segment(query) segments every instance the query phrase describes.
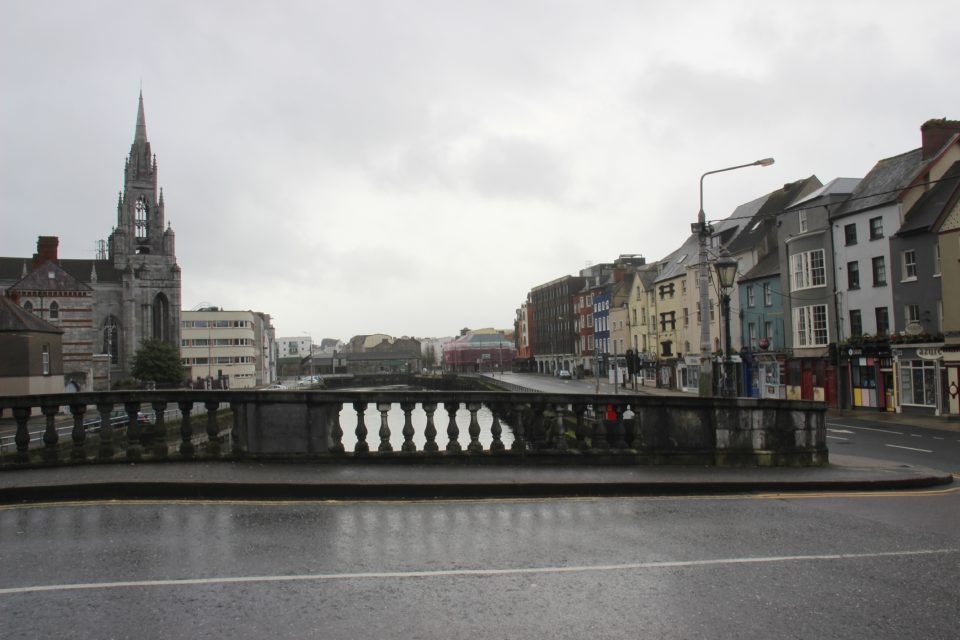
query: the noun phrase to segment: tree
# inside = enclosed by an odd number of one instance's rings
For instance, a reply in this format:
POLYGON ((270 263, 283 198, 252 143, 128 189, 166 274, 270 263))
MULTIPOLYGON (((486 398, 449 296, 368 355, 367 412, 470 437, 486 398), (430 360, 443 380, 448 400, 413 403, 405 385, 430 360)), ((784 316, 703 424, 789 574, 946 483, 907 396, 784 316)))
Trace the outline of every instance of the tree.
POLYGON ((184 371, 178 349, 172 345, 163 341, 155 339, 143 340, 140 348, 133 357, 132 373, 135 378, 145 381, 151 381, 161 384, 177 384, 182 382, 184 378, 184 371))

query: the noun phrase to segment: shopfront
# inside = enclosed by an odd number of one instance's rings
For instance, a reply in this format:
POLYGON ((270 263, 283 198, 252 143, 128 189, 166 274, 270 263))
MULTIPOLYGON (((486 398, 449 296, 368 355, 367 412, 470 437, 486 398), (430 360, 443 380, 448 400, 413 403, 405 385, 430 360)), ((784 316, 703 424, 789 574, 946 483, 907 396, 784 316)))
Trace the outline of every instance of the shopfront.
POLYGON ((949 393, 948 377, 943 356, 943 344, 893 345, 893 351, 899 389, 897 411, 900 412, 939 415, 949 410, 947 398, 949 393))
POLYGON ((848 387, 846 395, 851 408, 880 411, 894 411, 896 407, 896 387, 894 383, 894 373, 893 360, 889 344, 883 342, 875 344, 866 344, 840 348, 841 366, 845 368, 848 387))

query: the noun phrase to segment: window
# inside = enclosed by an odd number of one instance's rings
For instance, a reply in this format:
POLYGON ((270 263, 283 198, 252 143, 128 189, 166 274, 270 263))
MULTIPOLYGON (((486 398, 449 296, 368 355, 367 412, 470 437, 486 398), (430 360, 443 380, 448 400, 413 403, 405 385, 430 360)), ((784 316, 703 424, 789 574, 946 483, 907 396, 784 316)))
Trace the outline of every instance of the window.
POLYGON ((805 210, 798 211, 798 215, 799 233, 807 233, 807 211, 805 210))
POLYGON ((873 282, 873 286, 882 286, 886 285, 885 261, 883 256, 872 258, 873 282))
POLYGON ((917 280, 917 270, 916 251, 911 249, 912 250, 907 250, 902 253, 902 280, 904 281, 917 280))
POLYGON ((862 318, 862 314, 860 310, 850 310, 850 336, 859 336, 863 334, 862 318))
POLYGON ((689 310, 690 309, 685 307, 683 310, 683 324, 684 328, 689 327, 689 323, 690 317, 689 310))
POLYGON ((710 300, 710 308, 709 306, 710 312, 710 320, 712 323, 715 319, 714 306, 714 304, 713 300, 710 300))
POLYGON ((702 321, 702 315, 701 310, 700 303, 697 303, 696 307, 697 313, 697 321, 699 325, 702 321))
POLYGON ((858 261, 852 261, 847 263, 847 283, 848 289, 853 290, 860 288, 859 266, 858 261))
POLYGON ((920 312, 919 305, 913 304, 905 305, 905 320, 906 324, 910 324, 912 322, 919 322, 920 318, 920 312))
POLYGON ((666 312, 660 314, 661 318, 661 331, 667 331, 668 327, 671 331, 675 330, 675 312, 666 312))
POLYGON ((49 306, 49 319, 59 319, 59 306, 56 301, 52 301, 49 306))
POLYGON ((876 217, 869 220, 870 235, 870 239, 874 240, 883 238, 883 224, 882 217, 876 217))
POLYGON ((755 302, 754 289, 752 285, 748 285, 746 288, 747 296, 747 307, 755 307, 755 302))
POLYGON ((756 349, 757 345, 757 328, 755 323, 751 322, 752 323, 748 323, 748 339, 750 348, 756 349))
POLYGON ((764 337, 768 340, 772 341, 773 337, 773 323, 769 321, 764 323, 764 337))
POLYGON ((50 367, 50 355, 49 344, 42 344, 42 369, 43 375, 50 375, 51 372, 50 367))
POLYGON ((763 304, 768 307, 772 305, 772 292, 771 287, 769 282, 765 282, 762 286, 763 290, 763 304))
POLYGON ((855 222, 844 226, 844 231, 845 245, 848 246, 857 244, 857 235, 855 222))
POLYGON ((668 357, 672 356, 672 341, 665 341, 661 343, 662 351, 661 355, 664 357, 668 357))
POLYGON ((31 314, 33 310, 33 306, 32 303, 28 300, 23 303, 22 308, 27 312, 31 312, 31 314))
POLYGON ((137 201, 135 207, 135 235, 138 239, 142 239, 148 237, 148 211, 144 197, 141 196, 137 201))
POLYGON ((827 346, 829 339, 827 320, 827 305, 812 305, 794 309, 794 346, 800 348, 806 347, 827 346))
POLYGON ((941 275, 941 257, 939 243, 934 246, 935 252, 934 250, 935 258, 934 277, 937 277, 941 275))
POLYGON ((688 280, 685 279, 681 280, 681 289, 682 295, 686 295, 687 293, 687 281, 688 280))
POLYGON ((915 360, 903 360, 900 365, 901 403, 906 404, 928 406, 936 406, 937 398, 936 388, 937 384, 936 365, 933 361, 915 360))
POLYGON ((876 323, 876 335, 884 335, 889 333, 889 318, 888 309, 885 307, 879 307, 875 309, 876 323))
POLYGON ((793 286, 794 290, 806 289, 825 285, 824 249, 818 249, 810 251, 797 253, 791 256, 791 269, 793 286))

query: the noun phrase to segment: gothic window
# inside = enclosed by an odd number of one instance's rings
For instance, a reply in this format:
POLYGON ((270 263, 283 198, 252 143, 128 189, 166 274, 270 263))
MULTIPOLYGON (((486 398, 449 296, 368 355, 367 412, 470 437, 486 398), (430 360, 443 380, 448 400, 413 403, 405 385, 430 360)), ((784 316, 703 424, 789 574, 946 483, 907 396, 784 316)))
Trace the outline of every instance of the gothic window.
POLYGON ((104 322, 102 332, 103 347, 102 352, 110 355, 112 365, 119 363, 119 350, 121 338, 120 333, 120 326, 118 320, 113 316, 109 316, 104 322))
POLYGON ((24 302, 22 306, 25 311, 30 312, 32 313, 33 309, 33 307, 32 303, 28 300, 24 302))
POLYGON ((142 195, 137 201, 135 207, 135 237, 139 239, 143 239, 148 237, 148 211, 144 197, 142 195))
POLYGON ((59 319, 59 306, 56 301, 52 301, 49 306, 49 319, 53 320, 54 319, 59 319))
POLYGON ((153 302, 152 333, 153 338, 164 341, 169 341, 170 337, 170 311, 169 302, 166 296, 162 293, 158 293, 155 297, 153 302))

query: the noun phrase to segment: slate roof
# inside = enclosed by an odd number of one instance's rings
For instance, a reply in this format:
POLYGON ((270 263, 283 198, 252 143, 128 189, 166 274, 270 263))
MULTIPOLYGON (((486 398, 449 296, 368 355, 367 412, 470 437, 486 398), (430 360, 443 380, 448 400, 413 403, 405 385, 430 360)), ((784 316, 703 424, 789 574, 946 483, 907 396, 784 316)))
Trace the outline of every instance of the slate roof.
POLYGON ((771 192, 755 201, 764 201, 734 240, 727 245, 728 252, 734 255, 755 247, 766 234, 768 229, 762 222, 766 219, 774 219, 794 200, 813 185, 819 187, 823 185, 815 175, 786 184, 782 188, 771 192))
POLYGON ((778 251, 772 251, 763 258, 751 269, 738 280, 738 282, 743 282, 778 276, 780 272, 779 255, 778 251))
POLYGON ((12 300, 4 296, 0 296, 0 332, 33 332, 63 334, 63 330, 25 310, 12 300))
POLYGON ((50 261, 35 269, 17 283, 10 287, 10 291, 24 292, 29 291, 60 292, 92 292, 92 289, 67 272, 55 262, 50 261))
POLYGON ((896 202, 902 190, 923 166, 922 157, 922 149, 918 148, 905 153, 878 161, 867 175, 861 181, 848 200, 841 205, 830 216, 831 220, 896 202))
POLYGON ((906 235, 912 233, 932 230, 943 211, 960 191, 960 160, 953 164, 936 184, 929 190, 923 194, 906 215, 905 220, 896 235, 906 235))
POLYGON ((835 178, 815 191, 800 197, 785 208, 790 209, 795 209, 802 208, 802 205, 811 203, 820 198, 828 198, 832 196, 848 196, 853 193, 861 181, 861 178, 835 178))
MULTIPOLYGON (((114 267, 112 261, 106 260, 80 259, 61 259, 57 261, 61 268, 81 283, 90 283, 91 272, 95 265, 98 282, 122 282, 122 272, 114 267)), ((25 265, 27 273, 31 273, 33 260, 31 257, 0 257, 0 282, 16 282, 22 279, 25 265)))

